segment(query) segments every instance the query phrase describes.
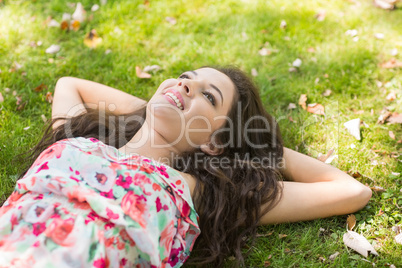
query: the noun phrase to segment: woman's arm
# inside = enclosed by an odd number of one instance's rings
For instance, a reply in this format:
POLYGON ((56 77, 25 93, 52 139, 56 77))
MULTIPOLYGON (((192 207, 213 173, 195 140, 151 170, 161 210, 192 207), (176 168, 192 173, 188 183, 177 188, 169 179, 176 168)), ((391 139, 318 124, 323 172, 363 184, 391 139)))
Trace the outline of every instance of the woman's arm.
MULTIPOLYGON (((52 108, 52 118, 63 117, 71 117, 76 116, 86 111, 86 107, 94 108, 102 110, 107 110, 117 115, 131 113, 138 109, 147 103, 146 101, 119 90, 111 87, 94 82, 82 79, 70 77, 61 77, 56 84, 52 108)), ((62 120, 56 122, 53 126, 54 129, 61 124, 64 124, 62 120)))
POLYGON ((283 196, 275 207, 262 217, 260 224, 268 224, 301 221, 351 213, 362 209, 367 203, 371 197, 372 193, 370 189, 345 173, 336 168, 315 159, 299 153, 284 147, 284 166, 283 173, 286 178, 293 181, 285 181, 279 183, 283 183, 283 196))

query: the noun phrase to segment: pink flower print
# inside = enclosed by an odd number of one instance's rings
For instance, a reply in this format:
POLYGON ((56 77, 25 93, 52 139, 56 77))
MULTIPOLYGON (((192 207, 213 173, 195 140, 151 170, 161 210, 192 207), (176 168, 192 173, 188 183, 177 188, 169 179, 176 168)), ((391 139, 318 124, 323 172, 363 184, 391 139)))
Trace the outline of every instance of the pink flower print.
POLYGON ((43 223, 37 222, 32 225, 33 229, 33 233, 36 237, 37 236, 43 232, 44 232, 46 228, 46 224, 44 221, 43 223))
POLYGON ((41 153, 39 157, 36 160, 34 164, 34 166, 40 165, 40 163, 42 163, 45 161, 55 157, 58 158, 60 158, 62 153, 66 146, 67 145, 61 144, 56 144, 51 146, 41 153))
POLYGON ((35 213, 37 218, 38 217, 42 214, 45 209, 45 208, 38 206, 35 208, 35 213))
POLYGON ((102 173, 97 173, 97 171, 95 177, 98 182, 99 183, 103 185, 105 184, 107 180, 107 176, 106 175, 102 173))
POLYGON ((137 172, 134 176, 134 182, 133 180, 134 185, 142 187, 146 184, 150 184, 151 183, 150 179, 146 176, 142 174, 138 173, 137 172))
POLYGON ((104 227, 105 230, 107 230, 111 229, 115 227, 115 224, 111 222, 107 223, 106 223, 104 227))
POLYGON ((150 174, 155 170, 154 166, 150 165, 149 163, 145 162, 143 162, 147 160, 145 159, 142 163, 141 167, 140 165, 140 170, 149 174, 150 174))
POLYGON ((167 252, 168 254, 171 250, 173 238, 176 232, 176 229, 174 228, 174 224, 172 219, 169 223, 161 233, 160 238, 160 247, 164 249, 165 251, 165 256, 167 252))
POLYGON ((112 188, 110 191, 106 192, 100 192, 100 195, 110 199, 114 199, 113 190, 112 188))
POLYGON ((32 199, 37 200, 43 199, 43 194, 40 194, 38 195, 32 199))
POLYGON ((166 211, 167 209, 168 211, 168 206, 166 204, 162 206, 162 204, 159 197, 157 197, 156 200, 156 204, 157 212, 158 212, 162 209, 166 211))
POLYGON ((153 183, 152 187, 154 191, 159 191, 157 192, 161 191, 161 186, 159 184, 155 183, 153 183))
POLYGON ((89 138, 89 140, 93 142, 94 143, 96 143, 100 141, 95 138, 89 138))
POLYGON ((121 204, 122 210, 123 210, 125 214, 129 215, 133 220, 139 223, 141 227, 145 228, 146 226, 146 222, 143 217, 146 211, 146 201, 144 197, 139 195, 134 194, 131 190, 123 198, 121 204))
POLYGON ((122 229, 119 233, 119 234, 123 241, 128 242, 129 242, 129 243, 131 247, 135 246, 135 243, 129 235, 125 229, 122 229))
POLYGON ((126 265, 127 261, 127 259, 125 258, 123 258, 121 259, 119 265, 120 263, 120 267, 124 267, 126 265))
POLYGON ((46 162, 40 166, 36 173, 40 172, 42 170, 47 170, 50 168, 47 166, 48 162, 46 162))
POLYGON ((61 218, 57 218, 53 220, 48 227, 45 232, 46 236, 50 238, 57 244, 63 246, 72 246, 74 241, 69 236, 72 231, 74 227, 74 219, 70 218, 66 220, 62 220, 61 218), (71 239, 66 239, 69 238, 71 239))
POLYGON ((11 222, 10 220, 12 227, 11 228, 13 229, 15 225, 19 224, 18 223, 18 219, 16 215, 14 214, 12 214, 11 218, 11 222))
POLYGON ((119 214, 114 213, 111 209, 107 208, 106 207, 107 217, 110 219, 117 219, 119 218, 119 214))
POLYGON ((157 169, 161 175, 166 176, 164 177, 169 178, 169 176, 167 172, 166 171, 166 167, 164 166, 161 166, 157 167, 157 169))
POLYGON ((126 189, 128 189, 130 186, 133 180, 131 176, 125 176, 125 177, 121 175, 120 174, 117 180, 116 179, 116 184, 126 189))
POLYGON ((93 267, 100 268, 104 268, 109 267, 109 261, 106 257, 106 259, 102 258, 99 259, 94 261, 93 266, 93 267))

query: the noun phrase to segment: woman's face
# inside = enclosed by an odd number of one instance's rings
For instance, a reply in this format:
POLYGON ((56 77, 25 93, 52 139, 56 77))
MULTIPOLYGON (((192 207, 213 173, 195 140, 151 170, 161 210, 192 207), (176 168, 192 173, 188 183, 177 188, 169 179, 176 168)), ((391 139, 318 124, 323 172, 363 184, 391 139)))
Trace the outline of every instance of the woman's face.
POLYGON ((212 68, 202 68, 194 71, 185 72, 176 79, 169 79, 164 81, 159 87, 149 102, 147 108, 147 121, 158 134, 160 134, 167 143, 172 145, 180 152, 188 151, 208 142, 212 133, 222 127, 228 118, 226 117, 232 106, 233 99, 237 93, 234 85, 230 78, 224 74, 212 68))

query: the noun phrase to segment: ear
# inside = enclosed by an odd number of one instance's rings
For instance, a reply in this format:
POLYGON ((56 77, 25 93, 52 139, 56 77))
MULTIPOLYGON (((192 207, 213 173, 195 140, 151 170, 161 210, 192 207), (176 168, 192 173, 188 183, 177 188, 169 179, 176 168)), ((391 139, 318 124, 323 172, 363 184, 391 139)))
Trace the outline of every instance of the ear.
POLYGON ((201 151, 209 155, 218 155, 222 153, 223 152, 223 148, 218 148, 213 145, 213 143, 209 142, 208 143, 202 144, 200 147, 201 151))

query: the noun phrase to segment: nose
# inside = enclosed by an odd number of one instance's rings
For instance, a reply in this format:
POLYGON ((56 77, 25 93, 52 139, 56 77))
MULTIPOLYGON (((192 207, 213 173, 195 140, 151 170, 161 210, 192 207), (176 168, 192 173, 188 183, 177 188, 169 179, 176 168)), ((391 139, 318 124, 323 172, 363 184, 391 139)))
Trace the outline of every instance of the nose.
POLYGON ((188 94, 186 95, 190 96, 192 95, 192 91, 191 89, 192 87, 190 82, 185 80, 181 80, 183 81, 179 81, 178 86, 182 88, 185 94, 188 94))

